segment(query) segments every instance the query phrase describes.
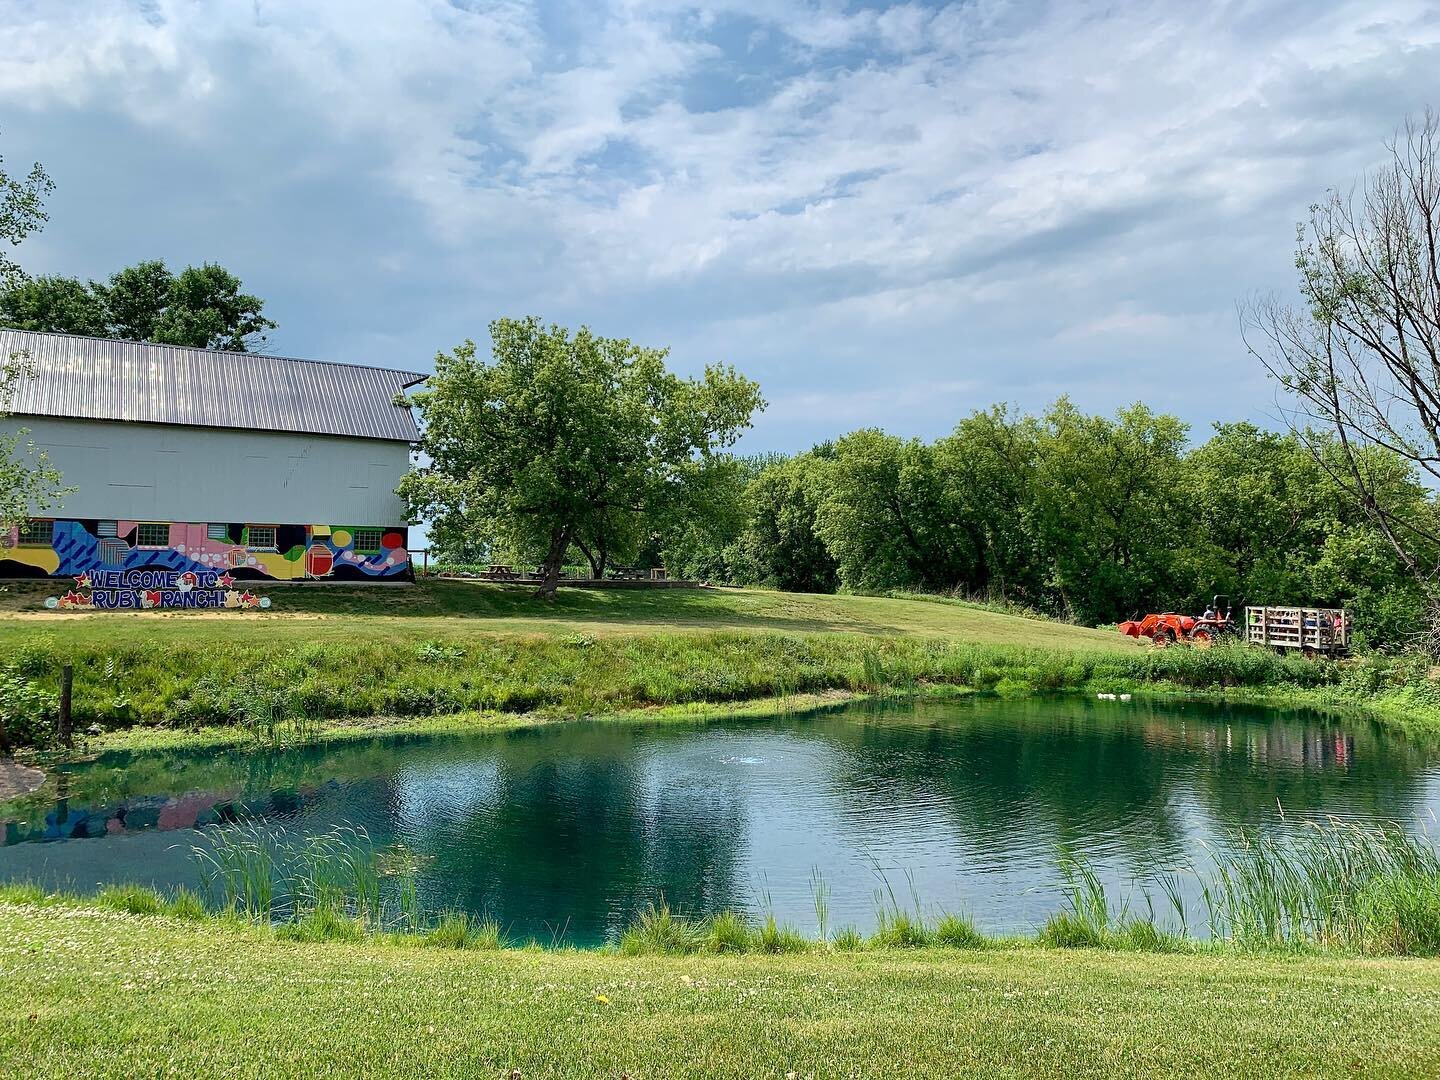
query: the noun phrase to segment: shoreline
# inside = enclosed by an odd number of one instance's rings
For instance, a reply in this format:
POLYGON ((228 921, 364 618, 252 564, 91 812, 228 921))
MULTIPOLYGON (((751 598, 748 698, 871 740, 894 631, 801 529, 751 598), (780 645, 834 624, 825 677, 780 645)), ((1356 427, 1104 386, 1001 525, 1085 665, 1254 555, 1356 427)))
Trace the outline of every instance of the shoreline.
MULTIPOLYGON (((599 713, 467 711, 428 717, 384 716, 352 717, 295 726, 273 741, 257 739, 240 725, 207 725, 189 729, 136 725, 84 740, 78 753, 36 753, 32 760, 45 764, 90 760, 110 752, 144 753, 177 750, 200 750, 270 752, 377 737, 501 732, 580 722, 626 723, 663 722, 711 722, 733 718, 761 718, 811 714, 862 702, 920 702, 983 696, 1021 701, 1035 697, 1081 700, 1116 692, 1107 681, 1103 690, 1091 686, 1069 689, 999 692, 946 683, 921 684, 905 692, 886 691, 828 690, 728 701, 645 706, 599 713)), ((1422 742, 1440 741, 1440 723, 1421 708, 1376 697, 1364 702, 1333 691, 1296 688, 1271 689, 1236 687, 1206 690, 1161 683, 1138 683, 1118 691, 1132 695, 1135 702, 1199 702, 1331 714, 1337 722, 1372 722, 1422 742)), ((0 804, 36 791, 38 782, 28 789, 0 797, 0 804)), ((27 771, 45 776, 38 768, 29 767, 27 771)))
POLYGON ((21 798, 38 790, 43 786, 47 776, 42 770, 21 763, 13 758, 0 757, 0 804, 21 798))

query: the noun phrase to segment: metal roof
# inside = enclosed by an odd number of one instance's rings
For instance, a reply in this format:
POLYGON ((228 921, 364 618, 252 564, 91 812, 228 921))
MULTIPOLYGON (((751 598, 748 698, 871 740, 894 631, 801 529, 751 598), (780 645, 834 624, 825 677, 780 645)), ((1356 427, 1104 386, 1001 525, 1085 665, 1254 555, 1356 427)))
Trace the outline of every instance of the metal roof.
POLYGON ((0 328, 0 358, 24 351, 38 368, 38 379, 22 378, 8 407, 13 414, 337 435, 412 442, 419 437, 410 409, 393 404, 396 394, 426 378, 416 373, 358 365, 0 328))

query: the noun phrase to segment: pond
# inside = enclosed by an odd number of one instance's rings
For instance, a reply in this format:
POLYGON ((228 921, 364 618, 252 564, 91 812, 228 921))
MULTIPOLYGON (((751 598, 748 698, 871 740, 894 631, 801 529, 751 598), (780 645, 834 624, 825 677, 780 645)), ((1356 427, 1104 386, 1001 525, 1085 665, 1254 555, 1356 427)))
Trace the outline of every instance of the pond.
POLYGON ((830 925, 874 925, 877 890, 891 888, 903 904, 916 894, 926 910, 969 913, 988 932, 1031 931, 1060 905, 1058 855, 1063 848, 1084 857, 1118 891, 1203 860, 1207 845, 1224 845, 1238 828, 1282 830, 1328 816, 1365 821, 1432 822, 1440 804, 1440 754, 1367 722, 1209 704, 1101 701, 1074 697, 1009 700, 976 697, 954 701, 852 706, 818 714, 693 723, 574 722, 500 733, 388 736, 283 751, 112 753, 65 770, 44 796, 1 807, 0 878, 85 890, 110 881, 171 886, 200 880, 192 849, 200 836, 253 818, 304 835, 344 824, 362 827, 378 846, 398 845, 414 856, 420 905, 428 913, 460 908, 497 918, 513 937, 591 945, 613 938, 638 909, 661 897, 686 914, 738 909, 815 931, 812 881, 818 873, 829 890, 830 925))

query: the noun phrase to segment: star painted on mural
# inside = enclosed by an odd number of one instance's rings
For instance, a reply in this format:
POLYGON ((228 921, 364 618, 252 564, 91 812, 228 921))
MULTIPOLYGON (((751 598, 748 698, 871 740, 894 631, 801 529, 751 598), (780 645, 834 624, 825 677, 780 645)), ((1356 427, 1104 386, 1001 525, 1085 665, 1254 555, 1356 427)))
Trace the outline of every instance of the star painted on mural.
POLYGON ((90 577, 88 572, 83 572, 75 576, 76 587, 82 589, 91 587, 90 577))
POLYGON ((72 590, 66 594, 61 598, 59 603, 61 607, 73 607, 90 606, 90 597, 72 590))
POLYGON ((241 604, 246 607, 254 607, 258 602, 258 597, 247 591, 241 595, 241 604))
POLYGON ((234 583, 234 577, 227 572, 219 576, 217 580, 217 587, 222 588, 227 588, 234 583))

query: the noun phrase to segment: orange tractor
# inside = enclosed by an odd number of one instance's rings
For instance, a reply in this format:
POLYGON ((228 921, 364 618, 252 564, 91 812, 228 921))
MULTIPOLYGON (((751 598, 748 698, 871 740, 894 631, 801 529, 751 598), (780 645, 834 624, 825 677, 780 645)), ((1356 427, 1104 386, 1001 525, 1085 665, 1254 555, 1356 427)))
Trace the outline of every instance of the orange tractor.
POLYGON ((1233 619, 1231 602, 1229 596, 1215 595, 1211 605, 1202 616, 1196 617, 1169 612, 1148 614, 1139 619, 1133 619, 1120 623, 1118 629, 1127 636, 1149 638, 1157 648, 1179 643, 1188 643, 1200 647, 1208 647, 1224 637, 1238 636, 1238 628, 1233 619))

